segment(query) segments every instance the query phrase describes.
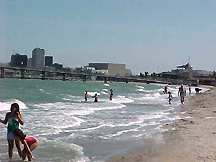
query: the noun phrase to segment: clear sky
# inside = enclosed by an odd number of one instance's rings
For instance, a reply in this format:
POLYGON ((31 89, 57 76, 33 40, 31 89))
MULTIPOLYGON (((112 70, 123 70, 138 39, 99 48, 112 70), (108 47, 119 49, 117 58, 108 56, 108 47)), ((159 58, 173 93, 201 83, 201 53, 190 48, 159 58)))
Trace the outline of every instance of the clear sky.
POLYGON ((216 0, 0 0, 0 62, 9 62, 11 53, 16 52, 31 56, 32 49, 36 47, 44 48, 47 55, 53 55, 56 62, 60 62, 67 66, 80 66, 85 65, 89 62, 106 62, 125 63, 133 72, 156 71, 165 71, 175 67, 175 65, 185 63, 189 57, 194 68, 199 69, 214 70, 216 67, 216 0))

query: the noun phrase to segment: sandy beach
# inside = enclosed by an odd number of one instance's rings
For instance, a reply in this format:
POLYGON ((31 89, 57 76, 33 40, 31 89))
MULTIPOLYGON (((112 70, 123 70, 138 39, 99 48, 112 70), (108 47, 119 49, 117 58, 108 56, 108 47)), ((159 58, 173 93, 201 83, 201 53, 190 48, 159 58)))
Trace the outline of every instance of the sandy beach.
POLYGON ((117 155, 108 160, 107 162, 216 162, 216 89, 212 87, 212 89, 202 94, 198 94, 194 96, 188 97, 184 105, 181 106, 180 119, 171 124, 164 125, 164 129, 168 129, 169 130, 156 137, 149 138, 144 140, 145 145, 141 148, 131 151, 124 155, 117 155))

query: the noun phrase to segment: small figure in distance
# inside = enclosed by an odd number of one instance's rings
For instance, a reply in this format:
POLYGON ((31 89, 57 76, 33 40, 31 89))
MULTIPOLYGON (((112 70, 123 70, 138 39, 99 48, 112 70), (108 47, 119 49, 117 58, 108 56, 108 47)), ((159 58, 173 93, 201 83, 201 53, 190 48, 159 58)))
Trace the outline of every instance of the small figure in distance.
POLYGON ((168 95, 169 95, 168 98, 169 104, 171 104, 172 96, 171 92, 169 90, 168 95))
POLYGON ((31 161, 33 159, 32 152, 38 145, 39 142, 38 141, 35 137, 31 136, 27 136, 19 129, 18 128, 15 132, 16 137, 20 140, 24 147, 23 146, 22 155, 22 160, 25 160, 27 156, 28 161, 31 161))
POLYGON ((184 104, 184 100, 186 91, 184 89, 183 85, 182 85, 179 87, 178 96, 180 96, 180 100, 182 104, 184 104))
POLYGON ((110 98, 108 99, 112 100, 113 95, 113 91, 114 90, 110 89, 110 98))
POLYGON ((167 94, 168 92, 168 88, 167 84, 164 88, 164 94, 167 94))
POLYGON ((188 86, 189 90, 189 94, 191 94, 191 85, 189 84, 188 86))
POLYGON ((85 102, 87 102, 88 93, 89 92, 85 91, 84 98, 85 98, 85 102))
POLYGON ((94 97, 94 102, 98 102, 98 97, 97 92, 94 97))

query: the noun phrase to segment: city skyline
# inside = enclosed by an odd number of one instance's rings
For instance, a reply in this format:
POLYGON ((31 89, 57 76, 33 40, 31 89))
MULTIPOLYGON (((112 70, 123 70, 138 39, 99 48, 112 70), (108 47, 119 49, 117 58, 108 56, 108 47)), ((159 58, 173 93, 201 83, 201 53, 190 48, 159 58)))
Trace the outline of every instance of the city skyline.
POLYGON ((214 44, 216 40, 216 2, 212 0, 202 1, 192 0, 188 1, 184 0, 180 2, 176 1, 166 0, 162 2, 154 1, 136 0, 132 1, 128 0, 110 1, 101 0, 85 1, 44 1, 40 0, 36 1, 28 1, 18 0, 8 1, 4 0, 0 2, 0 17, 1 27, 0 32, 1 36, 0 41, 0 62, 8 62, 13 52, 30 55, 32 49, 39 47, 45 49, 47 54, 54 56, 55 59, 67 66, 73 67, 85 65, 90 62, 106 62, 125 63, 135 73, 146 71, 166 71, 172 69, 177 65, 186 63, 189 57, 194 68, 214 71, 216 67, 214 61, 216 58, 216 48, 214 44))

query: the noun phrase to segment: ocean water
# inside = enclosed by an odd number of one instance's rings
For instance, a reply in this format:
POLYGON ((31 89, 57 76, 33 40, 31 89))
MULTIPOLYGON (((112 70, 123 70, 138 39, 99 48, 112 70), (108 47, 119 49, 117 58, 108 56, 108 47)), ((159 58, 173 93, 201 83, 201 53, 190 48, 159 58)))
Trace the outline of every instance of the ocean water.
MULTIPOLYGON (((122 153, 141 145, 144 137, 151 136, 163 131, 162 124, 173 122, 177 118, 181 108, 177 94, 178 86, 169 86, 169 91, 171 91, 174 98, 171 105, 168 104, 168 95, 163 94, 163 89, 164 85, 135 83, 112 83, 104 84, 103 82, 61 81, 24 80, 2 79, 0 82, 0 118, 3 119, 6 113, 10 108, 10 103, 17 102, 20 106, 24 117, 25 123, 22 128, 26 134, 33 135, 39 139, 40 145, 33 153, 36 159, 35 161, 44 162, 101 162, 115 154, 122 153), (92 96, 96 93, 99 94, 99 103, 94 103, 92 97, 88 97, 88 102, 84 103, 84 93, 85 89, 92 96), (109 102, 109 90, 112 88, 114 92, 113 100, 109 102)), ((0 140, 1 144, 0 155, 0 160, 7 160, 7 154, 6 131, 6 126, 0 124, 0 140)), ((18 159, 17 154, 14 158, 18 159)))

